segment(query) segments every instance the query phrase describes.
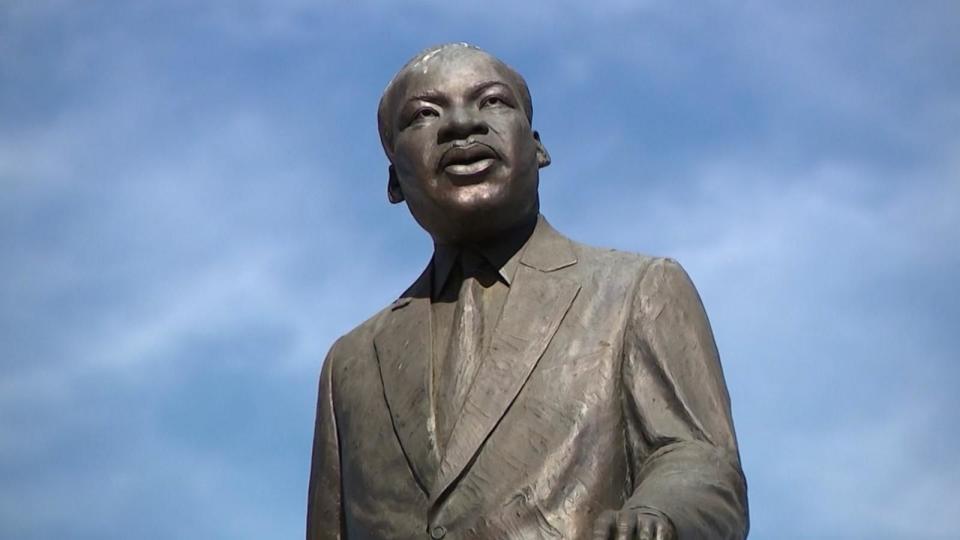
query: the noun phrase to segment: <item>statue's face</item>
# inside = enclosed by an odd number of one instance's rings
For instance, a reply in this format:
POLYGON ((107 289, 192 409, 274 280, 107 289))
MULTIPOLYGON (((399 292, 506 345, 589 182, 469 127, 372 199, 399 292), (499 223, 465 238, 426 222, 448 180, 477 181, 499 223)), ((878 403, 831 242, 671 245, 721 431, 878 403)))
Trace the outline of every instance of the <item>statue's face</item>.
POLYGON ((502 64, 482 51, 464 49, 452 52, 443 52, 410 69, 400 80, 390 108, 394 115, 392 165, 390 192, 394 200, 405 199, 415 219, 439 242, 467 242, 489 238, 534 216, 538 211, 538 167, 548 163, 548 159, 523 110, 520 92, 502 64))

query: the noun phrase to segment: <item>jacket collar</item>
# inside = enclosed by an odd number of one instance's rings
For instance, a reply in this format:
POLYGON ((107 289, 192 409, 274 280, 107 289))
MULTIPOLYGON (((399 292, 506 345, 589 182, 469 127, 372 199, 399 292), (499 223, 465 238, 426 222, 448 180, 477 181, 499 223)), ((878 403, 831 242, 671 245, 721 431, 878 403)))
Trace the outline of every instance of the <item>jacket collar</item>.
POLYGON ((374 340, 385 396, 400 444, 422 489, 435 504, 451 489, 510 406, 532 372, 560 324, 580 288, 579 282, 555 271, 576 264, 577 259, 570 241, 555 231, 543 217, 539 216, 535 229, 520 253, 519 262, 488 352, 481 363, 461 414, 454 426, 445 454, 441 457, 438 450, 433 402, 431 309, 430 304, 431 264, 418 279, 392 306, 374 340))
POLYGON ((512 282, 522 254, 540 220, 539 214, 533 221, 522 224, 503 234, 498 238, 488 241, 464 245, 436 244, 432 261, 432 293, 435 299, 440 295, 459 256, 465 251, 470 251, 485 260, 488 265, 498 271, 500 280, 509 286, 512 282))
POLYGON ((545 272, 552 272, 576 264, 577 258, 570 240, 555 230, 542 215, 538 215, 538 221, 534 231, 524 249, 520 261, 524 265, 545 272))

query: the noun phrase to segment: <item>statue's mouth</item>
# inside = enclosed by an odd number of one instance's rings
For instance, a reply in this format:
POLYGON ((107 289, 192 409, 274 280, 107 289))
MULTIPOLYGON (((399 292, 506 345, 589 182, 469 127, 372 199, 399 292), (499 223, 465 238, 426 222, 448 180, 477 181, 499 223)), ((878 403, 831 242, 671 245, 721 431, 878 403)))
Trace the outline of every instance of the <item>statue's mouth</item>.
POLYGON ((468 177, 478 175, 489 170, 500 157, 491 147, 481 143, 471 142, 465 145, 454 146, 447 150, 442 156, 439 163, 439 169, 450 175, 460 177, 468 177))

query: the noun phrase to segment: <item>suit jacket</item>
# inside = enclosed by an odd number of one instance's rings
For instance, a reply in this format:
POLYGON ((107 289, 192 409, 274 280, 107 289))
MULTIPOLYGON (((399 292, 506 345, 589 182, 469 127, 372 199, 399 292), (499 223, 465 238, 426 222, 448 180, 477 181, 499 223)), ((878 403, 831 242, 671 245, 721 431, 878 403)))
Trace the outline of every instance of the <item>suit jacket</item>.
POLYGON ((308 501, 307 539, 588 539, 597 516, 607 509, 647 508, 668 516, 682 539, 744 539, 748 528, 746 489, 731 418, 729 399, 712 333, 697 292, 681 267, 675 261, 580 245, 560 235, 541 217, 524 250, 493 337, 443 455, 437 449, 432 398, 429 267, 397 301, 341 338, 331 347, 321 373, 308 501))

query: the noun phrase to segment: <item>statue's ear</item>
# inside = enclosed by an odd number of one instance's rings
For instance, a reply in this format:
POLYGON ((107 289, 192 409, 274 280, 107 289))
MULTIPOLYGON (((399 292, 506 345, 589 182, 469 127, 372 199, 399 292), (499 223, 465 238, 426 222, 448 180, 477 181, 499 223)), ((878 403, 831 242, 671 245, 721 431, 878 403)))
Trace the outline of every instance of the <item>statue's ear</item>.
POLYGON ((540 139, 539 133, 537 131, 533 131, 533 136, 536 142, 537 151, 536 152, 538 168, 543 168, 548 166, 551 162, 551 157, 542 143, 540 139))
POLYGON ((395 167, 391 164, 388 169, 389 173, 387 192, 389 202, 393 204, 397 204, 405 200, 396 172, 395 167))

